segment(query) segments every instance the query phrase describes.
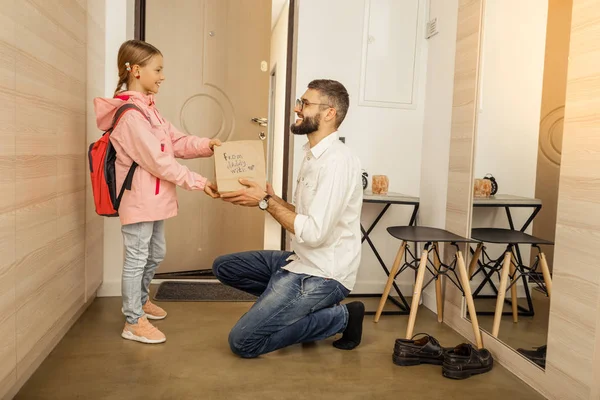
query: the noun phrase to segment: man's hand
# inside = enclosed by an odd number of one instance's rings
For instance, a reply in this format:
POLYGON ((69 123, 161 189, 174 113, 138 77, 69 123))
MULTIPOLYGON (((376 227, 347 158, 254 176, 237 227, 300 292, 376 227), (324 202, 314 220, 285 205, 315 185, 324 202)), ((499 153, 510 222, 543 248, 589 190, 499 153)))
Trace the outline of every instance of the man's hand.
POLYGON ((268 194, 273 196, 269 202, 267 210, 281 226, 293 234, 295 234, 294 223, 296 215, 294 211, 294 206, 289 204, 275 196, 272 186, 267 182, 267 193, 255 182, 240 178, 239 182, 247 188, 233 192, 220 194, 224 201, 238 205, 249 207, 256 207, 260 201, 268 194))
MULTIPOLYGON (((256 182, 244 179, 240 179, 239 182, 247 188, 236 191, 222 194, 221 197, 224 201, 232 203, 236 205, 240 205, 248 207, 254 207, 258 206, 259 201, 263 199, 267 194, 256 182)), ((267 184, 267 188, 271 187, 267 184)))
POLYGON ((216 185, 210 181, 207 180, 207 181, 204 188, 204 192, 209 196, 213 198, 219 198, 220 196, 218 189, 216 185))
POLYGON ((209 141, 209 146, 212 152, 213 150, 214 152, 214 146, 221 146, 222 142, 218 139, 213 139, 209 141))

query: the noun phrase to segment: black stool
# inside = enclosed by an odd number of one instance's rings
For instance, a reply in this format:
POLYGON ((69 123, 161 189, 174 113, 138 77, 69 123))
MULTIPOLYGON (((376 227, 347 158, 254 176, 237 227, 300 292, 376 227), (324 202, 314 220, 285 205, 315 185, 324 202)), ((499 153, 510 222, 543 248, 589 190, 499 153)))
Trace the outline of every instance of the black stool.
POLYGON ((475 317, 471 319, 477 347, 482 349, 482 341, 473 300, 469 284, 469 278, 462 253, 459 248, 458 243, 470 243, 476 241, 464 238, 442 229, 418 226, 397 226, 387 228, 388 232, 396 238, 403 241, 398 252, 391 270, 375 316, 374 321, 378 322, 394 280, 398 274, 407 268, 415 269, 412 263, 404 263, 401 268, 402 259, 409 242, 420 243, 425 243, 418 267, 417 274, 406 335, 408 339, 412 338, 419 303, 423 285, 425 270, 429 270, 433 277, 425 286, 429 285, 432 281, 436 280, 436 294, 438 321, 442 323, 443 317, 442 311, 443 302, 440 276, 447 276, 450 280, 466 297, 469 314, 475 317), (439 242, 449 243, 457 248, 453 261, 449 265, 442 263, 439 253, 439 242), (433 253, 434 263, 429 260, 429 253, 433 253), (455 272, 457 266, 460 277, 455 272), (455 281, 450 274, 454 274, 455 281))
POLYGON ((484 272, 485 278, 474 294, 479 292, 488 281, 491 285, 491 276, 495 273, 500 273, 500 282, 494 317, 492 333, 494 337, 498 335, 506 291, 511 287, 511 302, 514 323, 518 322, 517 288, 516 284, 519 278, 523 279, 525 292, 530 310, 533 313, 533 305, 526 278, 530 277, 550 298, 552 287, 551 278, 546 258, 539 245, 553 245, 553 242, 549 241, 515 230, 499 228, 476 228, 472 230, 471 237, 479 242, 470 266, 470 273, 472 277, 480 271, 484 272), (488 263, 484 260, 477 272, 473 273, 480 255, 486 256, 484 243, 507 244, 501 267, 499 259, 494 261, 490 259, 493 263, 488 263), (535 263, 530 267, 523 264, 515 254, 515 248, 520 244, 528 244, 539 251, 535 263), (543 277, 543 284, 536 275, 538 264, 541 268, 543 277), (510 276, 511 282, 507 289, 507 281, 510 276), (485 273, 484 268, 490 268, 489 272, 485 273))

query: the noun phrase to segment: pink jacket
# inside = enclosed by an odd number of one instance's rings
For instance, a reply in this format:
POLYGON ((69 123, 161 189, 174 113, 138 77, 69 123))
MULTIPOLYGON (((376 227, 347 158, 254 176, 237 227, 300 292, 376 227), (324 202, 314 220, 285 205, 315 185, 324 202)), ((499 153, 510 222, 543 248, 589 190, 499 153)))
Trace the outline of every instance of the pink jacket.
POLYGON ((142 110, 148 118, 135 110, 130 110, 125 113, 112 133, 110 139, 117 153, 116 165, 117 193, 119 192, 131 165, 134 161, 139 165, 134 174, 131 191, 125 190, 118 212, 123 225, 141 222, 163 220, 177 215, 178 207, 176 191, 176 184, 187 190, 203 190, 207 179, 178 163, 175 158, 186 158, 209 157, 213 155, 208 139, 182 133, 160 115, 154 104, 154 96, 132 91, 120 93, 116 98, 95 98, 94 103, 98 128, 103 131, 110 129, 117 109, 127 102, 132 102, 142 110))

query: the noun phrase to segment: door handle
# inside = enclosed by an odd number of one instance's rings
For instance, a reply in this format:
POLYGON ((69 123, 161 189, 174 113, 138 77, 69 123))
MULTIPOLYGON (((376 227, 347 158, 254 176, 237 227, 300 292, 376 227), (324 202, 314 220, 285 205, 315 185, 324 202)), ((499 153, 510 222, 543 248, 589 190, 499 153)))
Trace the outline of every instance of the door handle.
POLYGON ((251 119, 251 121, 256 123, 261 126, 267 126, 268 121, 267 118, 263 118, 255 117, 251 119))

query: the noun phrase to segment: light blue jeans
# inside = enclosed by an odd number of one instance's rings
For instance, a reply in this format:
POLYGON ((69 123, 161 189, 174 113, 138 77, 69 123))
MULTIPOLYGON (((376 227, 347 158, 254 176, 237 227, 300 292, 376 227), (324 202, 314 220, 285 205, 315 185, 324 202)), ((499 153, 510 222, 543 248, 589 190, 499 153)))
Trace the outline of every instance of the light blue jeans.
POLYGON ((164 229, 164 221, 155 221, 153 222, 145 222, 123 225, 122 229, 125 252, 125 258, 122 277, 122 289, 123 311, 129 324, 135 324, 144 314, 142 307, 148 300, 150 284, 159 265, 164 259, 166 252, 166 245, 164 229))

